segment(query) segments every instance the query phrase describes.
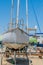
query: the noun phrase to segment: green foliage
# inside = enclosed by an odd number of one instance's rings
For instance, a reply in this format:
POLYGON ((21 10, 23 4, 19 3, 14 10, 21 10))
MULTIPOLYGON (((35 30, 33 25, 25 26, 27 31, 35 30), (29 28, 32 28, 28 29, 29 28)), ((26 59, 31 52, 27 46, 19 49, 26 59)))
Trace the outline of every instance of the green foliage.
POLYGON ((33 43, 37 43, 37 39, 32 37, 32 38, 29 39, 29 42, 31 43, 35 42, 33 43))

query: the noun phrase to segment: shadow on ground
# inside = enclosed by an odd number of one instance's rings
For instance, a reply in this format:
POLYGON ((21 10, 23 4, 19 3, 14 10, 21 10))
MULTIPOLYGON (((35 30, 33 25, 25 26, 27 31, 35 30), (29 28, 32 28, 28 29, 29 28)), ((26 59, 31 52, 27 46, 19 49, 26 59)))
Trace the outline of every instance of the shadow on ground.
MULTIPOLYGON (((29 59, 20 58, 16 58, 16 65, 29 65, 29 59)), ((12 64, 15 64, 13 59, 9 59, 9 60, 6 61, 10 63, 12 64)))

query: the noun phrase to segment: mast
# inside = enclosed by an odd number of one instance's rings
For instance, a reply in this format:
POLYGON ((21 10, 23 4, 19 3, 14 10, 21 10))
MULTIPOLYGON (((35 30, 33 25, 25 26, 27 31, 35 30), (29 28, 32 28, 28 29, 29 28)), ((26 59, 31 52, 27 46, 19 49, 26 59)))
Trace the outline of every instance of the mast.
POLYGON ((20 0, 18 0, 17 5, 17 16, 16 27, 18 27, 18 24, 19 20, 18 22, 19 12, 20 0))
POLYGON ((11 22, 13 22, 13 12, 14 4, 14 0, 12 0, 11 12, 11 22))
POLYGON ((26 0, 26 16, 27 28, 27 34, 28 32, 28 0, 26 0))
POLYGON ((11 17, 9 25, 9 29, 10 31, 13 27, 13 12, 14 4, 14 0, 12 0, 11 10, 11 14, 10 19, 11 17))

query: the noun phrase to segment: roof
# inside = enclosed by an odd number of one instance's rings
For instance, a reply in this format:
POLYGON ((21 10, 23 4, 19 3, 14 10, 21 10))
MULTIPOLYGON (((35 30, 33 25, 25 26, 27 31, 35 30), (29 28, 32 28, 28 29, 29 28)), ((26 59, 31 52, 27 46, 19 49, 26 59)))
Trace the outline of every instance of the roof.
POLYGON ((43 33, 35 33, 38 34, 43 34, 43 33))

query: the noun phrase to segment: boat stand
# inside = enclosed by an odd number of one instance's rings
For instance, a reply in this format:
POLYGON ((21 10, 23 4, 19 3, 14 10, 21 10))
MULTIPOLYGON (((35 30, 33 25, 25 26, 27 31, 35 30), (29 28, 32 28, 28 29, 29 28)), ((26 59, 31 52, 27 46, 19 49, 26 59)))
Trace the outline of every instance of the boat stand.
POLYGON ((13 65, 16 65, 16 51, 14 51, 14 62, 15 64, 13 65))

